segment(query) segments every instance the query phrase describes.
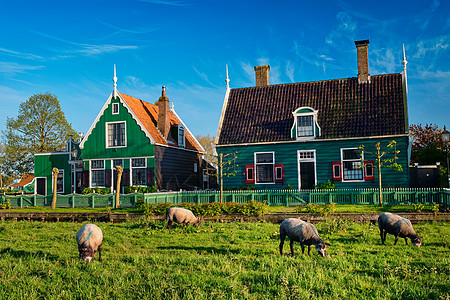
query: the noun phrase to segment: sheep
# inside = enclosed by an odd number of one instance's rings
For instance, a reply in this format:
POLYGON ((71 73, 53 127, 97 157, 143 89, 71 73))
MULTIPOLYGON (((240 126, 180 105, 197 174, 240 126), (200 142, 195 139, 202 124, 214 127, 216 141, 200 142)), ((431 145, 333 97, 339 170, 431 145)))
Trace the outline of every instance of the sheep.
POLYGON ((330 244, 323 241, 321 237, 318 234, 317 230, 313 224, 294 218, 288 218, 283 221, 280 226, 280 246, 279 244, 280 256, 282 253, 285 237, 288 236, 290 240, 290 245, 291 255, 294 256, 294 250, 293 245, 295 240, 300 243, 302 250, 302 254, 304 254, 305 245, 309 246, 308 247, 308 256, 310 253, 311 245, 315 245, 315 247, 318 252, 322 257, 326 256, 326 246, 330 244))
POLYGON ((166 214, 166 219, 168 219, 168 229, 172 229, 172 223, 174 222, 183 224, 183 228, 187 225, 185 224, 194 223, 198 228, 200 225, 200 220, 197 218, 195 216, 190 210, 178 207, 172 207, 170 208, 169 208, 166 214))
POLYGON ((91 262, 94 258, 95 251, 99 253, 99 261, 102 262, 101 251, 102 244, 103 238, 103 234, 101 229, 97 226, 93 224, 86 224, 77 232, 76 237, 77 245, 78 243, 79 258, 84 260, 87 263, 91 262))
POLYGON ((414 246, 420 247, 422 242, 422 237, 419 237, 414 230, 410 221, 409 220, 398 215, 387 212, 380 214, 378 221, 378 226, 380 230, 380 234, 381 240, 383 245, 385 245, 386 237, 387 233, 391 234, 395 236, 395 240, 394 245, 396 245, 399 236, 405 239, 406 245, 408 244, 407 240, 408 236, 411 240, 414 246))

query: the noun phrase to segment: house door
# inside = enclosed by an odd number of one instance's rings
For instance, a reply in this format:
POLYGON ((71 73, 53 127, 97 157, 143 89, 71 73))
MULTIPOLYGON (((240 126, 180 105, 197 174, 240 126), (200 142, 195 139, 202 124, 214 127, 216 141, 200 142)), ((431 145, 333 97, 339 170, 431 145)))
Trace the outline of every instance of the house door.
POLYGON ((306 189, 313 189, 316 184, 315 161, 315 150, 309 151, 298 151, 299 187, 299 189, 305 190, 306 189))
POLYGON ((36 178, 36 194, 45 196, 46 194, 46 178, 36 178))

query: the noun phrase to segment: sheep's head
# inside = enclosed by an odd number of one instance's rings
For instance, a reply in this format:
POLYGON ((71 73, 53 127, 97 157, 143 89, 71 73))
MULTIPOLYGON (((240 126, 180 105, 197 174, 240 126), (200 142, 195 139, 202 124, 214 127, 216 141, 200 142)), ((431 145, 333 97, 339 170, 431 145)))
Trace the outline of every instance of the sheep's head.
POLYGON ((326 251, 327 245, 329 245, 328 243, 321 241, 319 241, 319 242, 315 244, 315 247, 318 252, 319 255, 323 257, 327 256, 326 255, 326 251))
POLYGON ((80 257, 84 262, 88 263, 92 261, 93 261, 95 252, 92 248, 81 248, 79 249, 80 257))
POLYGON ((417 236, 418 237, 413 237, 411 240, 413 245, 419 247, 421 246, 422 242, 422 241, 421 237, 417 236))

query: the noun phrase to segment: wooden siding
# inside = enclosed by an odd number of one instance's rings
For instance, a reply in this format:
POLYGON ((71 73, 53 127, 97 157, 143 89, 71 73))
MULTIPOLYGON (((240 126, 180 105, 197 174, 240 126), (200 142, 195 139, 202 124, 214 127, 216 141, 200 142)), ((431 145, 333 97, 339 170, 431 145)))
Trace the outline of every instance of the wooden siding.
MULTIPOLYGON (((223 177, 224 187, 231 188, 236 188, 247 185, 245 179, 245 166, 254 164, 254 152, 274 152, 275 164, 284 164, 284 183, 269 184, 251 184, 258 189, 280 189, 285 188, 289 185, 298 190, 298 173, 297 150, 315 150, 316 156, 316 169, 317 185, 329 181, 333 182, 332 177, 332 162, 341 160, 341 148, 354 148, 364 144, 368 152, 376 152, 374 145, 379 141, 384 148, 393 138, 381 138, 379 139, 363 139, 313 142, 286 143, 225 147, 218 147, 216 152, 226 154, 236 152, 237 160, 231 165, 235 165, 236 176, 223 177)), ((382 183, 384 188, 409 187, 408 156, 408 137, 399 137, 394 139, 397 141, 397 149, 401 151, 398 155, 398 163, 402 165, 404 172, 398 172, 384 168, 382 171, 382 183)), ((378 188, 378 170, 375 168, 375 180, 369 180, 358 182, 342 182, 338 181, 334 182, 337 189, 356 188, 378 188)), ((364 160, 376 160, 373 155, 365 154, 364 160)), ((230 155, 224 159, 225 162, 235 156, 230 155)))
POLYGON ((70 158, 69 153, 54 153, 50 154, 35 155, 34 160, 34 177, 46 177, 46 191, 47 195, 53 194, 52 185, 52 171, 53 167, 64 170, 64 194, 71 193, 72 184, 71 179, 71 166, 68 162, 70 158))
POLYGON ((202 189, 202 185, 203 175, 201 165, 201 155, 200 153, 156 145, 155 148, 155 174, 157 187, 161 190, 178 190, 183 189, 187 190, 202 189), (197 163, 197 172, 194 172, 194 163, 197 163))
POLYGON ((118 99, 113 99, 96 124, 84 145, 82 152, 82 160, 90 159, 113 158, 129 157, 154 156, 154 145, 150 143, 149 139, 141 129, 140 127, 125 107, 120 103, 118 99), (126 123, 126 147, 107 148, 106 139, 106 122, 119 122, 124 120, 126 123), (112 114, 112 109, 113 103, 119 103, 119 114, 112 114))

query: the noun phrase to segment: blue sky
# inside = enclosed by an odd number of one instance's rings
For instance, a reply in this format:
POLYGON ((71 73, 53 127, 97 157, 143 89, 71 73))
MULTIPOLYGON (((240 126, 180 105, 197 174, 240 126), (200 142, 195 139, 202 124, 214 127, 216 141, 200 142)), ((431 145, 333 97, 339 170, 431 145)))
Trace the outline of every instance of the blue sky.
POLYGON ((225 67, 228 63, 231 88, 255 86, 253 66, 264 64, 270 64, 270 83, 274 84, 344 78, 357 76, 355 40, 369 39, 369 66, 371 75, 402 72, 402 47, 404 43, 408 64, 408 102, 410 123, 433 123, 450 126, 450 1, 284 1, 215 1, 164 0, 90 1, 0 1, 0 21, 2 32, 0 43, 0 130, 5 129, 6 117, 17 115, 19 104, 34 94, 49 92, 57 96, 68 120, 77 131, 86 133, 113 89, 113 64, 117 65, 118 91, 152 103, 160 97, 162 84, 167 87, 167 94, 179 115, 194 134, 215 136, 225 93, 225 67))

